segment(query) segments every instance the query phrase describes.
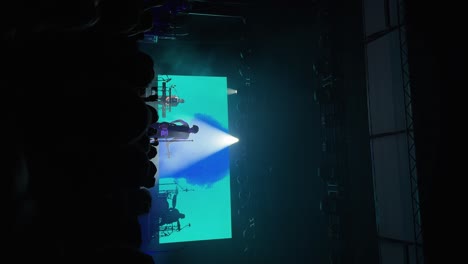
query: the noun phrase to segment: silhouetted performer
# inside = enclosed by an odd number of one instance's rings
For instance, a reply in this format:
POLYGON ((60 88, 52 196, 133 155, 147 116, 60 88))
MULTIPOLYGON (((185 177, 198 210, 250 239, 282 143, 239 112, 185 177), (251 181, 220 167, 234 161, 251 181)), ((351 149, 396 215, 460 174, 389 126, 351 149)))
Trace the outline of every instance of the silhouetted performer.
POLYGON ((178 105, 180 103, 184 103, 185 101, 185 100, 177 96, 170 96, 172 97, 167 97, 165 98, 165 102, 164 102, 167 106, 171 105, 170 106, 174 107, 178 105))
POLYGON ((169 146, 172 142, 183 141, 187 140, 192 132, 194 134, 198 133, 199 129, 198 125, 189 126, 187 122, 179 119, 171 122, 172 123, 165 122, 152 124, 148 130, 148 135, 150 138, 150 144, 156 147, 159 143, 159 139, 164 139, 167 150, 167 157, 170 158, 171 154, 169 146), (178 122, 182 125, 177 125, 178 122))
POLYGON ((166 224, 177 223, 178 230, 180 231, 180 219, 184 219, 185 218, 185 214, 180 213, 178 209, 172 208, 168 210, 168 211, 166 214, 162 215, 160 225, 159 223, 160 226, 166 224))
POLYGON ((149 134, 150 137, 155 137, 159 139, 163 138, 166 139, 188 139, 191 133, 195 134, 199 132, 199 128, 196 124, 190 127, 188 123, 183 120, 180 119, 172 121, 171 123, 166 122, 156 123, 152 124, 149 134))

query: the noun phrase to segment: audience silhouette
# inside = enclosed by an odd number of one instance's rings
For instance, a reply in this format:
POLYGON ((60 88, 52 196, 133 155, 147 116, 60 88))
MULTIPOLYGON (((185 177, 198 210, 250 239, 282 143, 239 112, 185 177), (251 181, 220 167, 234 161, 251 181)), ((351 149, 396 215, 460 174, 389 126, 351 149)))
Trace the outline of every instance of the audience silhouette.
POLYGON ((155 186, 157 169, 151 159, 157 156, 157 149, 149 144, 148 127, 160 119, 156 110, 144 103, 145 91, 155 76, 153 58, 138 49, 137 42, 144 32, 152 28, 152 13, 147 11, 162 6, 165 1, 123 0, 110 1, 98 0, 75 0, 69 1, 48 0, 44 1, 21 1, 5 4, 2 13, 1 42, 6 46, 2 55, 4 112, 5 142, 3 150, 7 153, 7 164, 3 179, 9 199, 5 207, 7 230, 3 237, 7 250, 3 257, 10 262, 107 263, 153 263, 152 257, 140 251, 141 235, 137 216, 148 213, 151 206, 151 195, 147 188, 155 186))

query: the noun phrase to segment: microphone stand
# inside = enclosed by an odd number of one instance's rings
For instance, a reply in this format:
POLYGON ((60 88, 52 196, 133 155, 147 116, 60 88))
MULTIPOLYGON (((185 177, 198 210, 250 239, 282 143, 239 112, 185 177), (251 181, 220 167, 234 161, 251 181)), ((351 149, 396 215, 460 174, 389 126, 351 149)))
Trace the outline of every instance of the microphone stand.
POLYGON ((192 142, 195 140, 191 139, 192 140, 188 139, 175 139, 171 140, 163 139, 158 139, 159 142, 192 142))

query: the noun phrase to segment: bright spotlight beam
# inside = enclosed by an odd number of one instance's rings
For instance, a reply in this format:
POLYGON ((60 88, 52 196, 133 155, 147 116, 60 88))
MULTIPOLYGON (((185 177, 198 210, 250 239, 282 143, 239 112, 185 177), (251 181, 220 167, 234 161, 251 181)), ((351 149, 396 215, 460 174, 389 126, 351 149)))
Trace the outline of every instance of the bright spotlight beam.
POLYGON ((231 88, 227 88, 227 92, 229 96, 230 95, 237 94, 237 90, 231 88))
POLYGON ((199 128, 199 133, 191 135, 189 140, 185 140, 181 142, 161 142, 158 150, 160 159, 164 159, 164 168, 160 167, 167 173, 171 174, 181 170, 209 156, 238 142, 239 139, 206 123, 205 123, 200 120, 194 120, 190 123, 196 124, 199 128), (168 158, 167 151, 170 148, 170 158, 168 158), (167 148, 166 143, 170 143, 167 148))
POLYGON ((226 146, 229 146, 238 142, 240 140, 228 134, 227 134, 225 135, 224 135, 221 139, 224 144, 226 144, 226 146))

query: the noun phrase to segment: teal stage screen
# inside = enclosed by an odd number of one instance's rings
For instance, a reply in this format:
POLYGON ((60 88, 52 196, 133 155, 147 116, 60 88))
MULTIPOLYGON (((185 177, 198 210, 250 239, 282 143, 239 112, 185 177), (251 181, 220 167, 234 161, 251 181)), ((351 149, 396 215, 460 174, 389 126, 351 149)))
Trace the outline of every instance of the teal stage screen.
POLYGON ((159 76, 158 87, 158 96, 162 97, 162 78, 171 80, 166 83, 167 97, 170 89, 172 95, 185 101, 171 106, 163 101, 147 103, 158 109, 159 117, 159 122, 171 122, 180 119, 188 123, 190 127, 196 124, 199 128, 198 134, 190 134, 189 139, 183 139, 176 142, 160 142, 158 148, 158 156, 152 160, 158 168, 158 185, 152 189, 153 201, 151 212, 140 219, 142 229, 144 245, 151 248, 158 244, 231 238, 231 216, 229 154, 229 146, 236 139, 229 135, 228 126, 228 106, 227 81, 225 77, 187 76, 166 75, 159 76), (184 218, 174 217, 177 213, 184 214, 184 218), (178 221, 168 222, 177 219, 178 221))

